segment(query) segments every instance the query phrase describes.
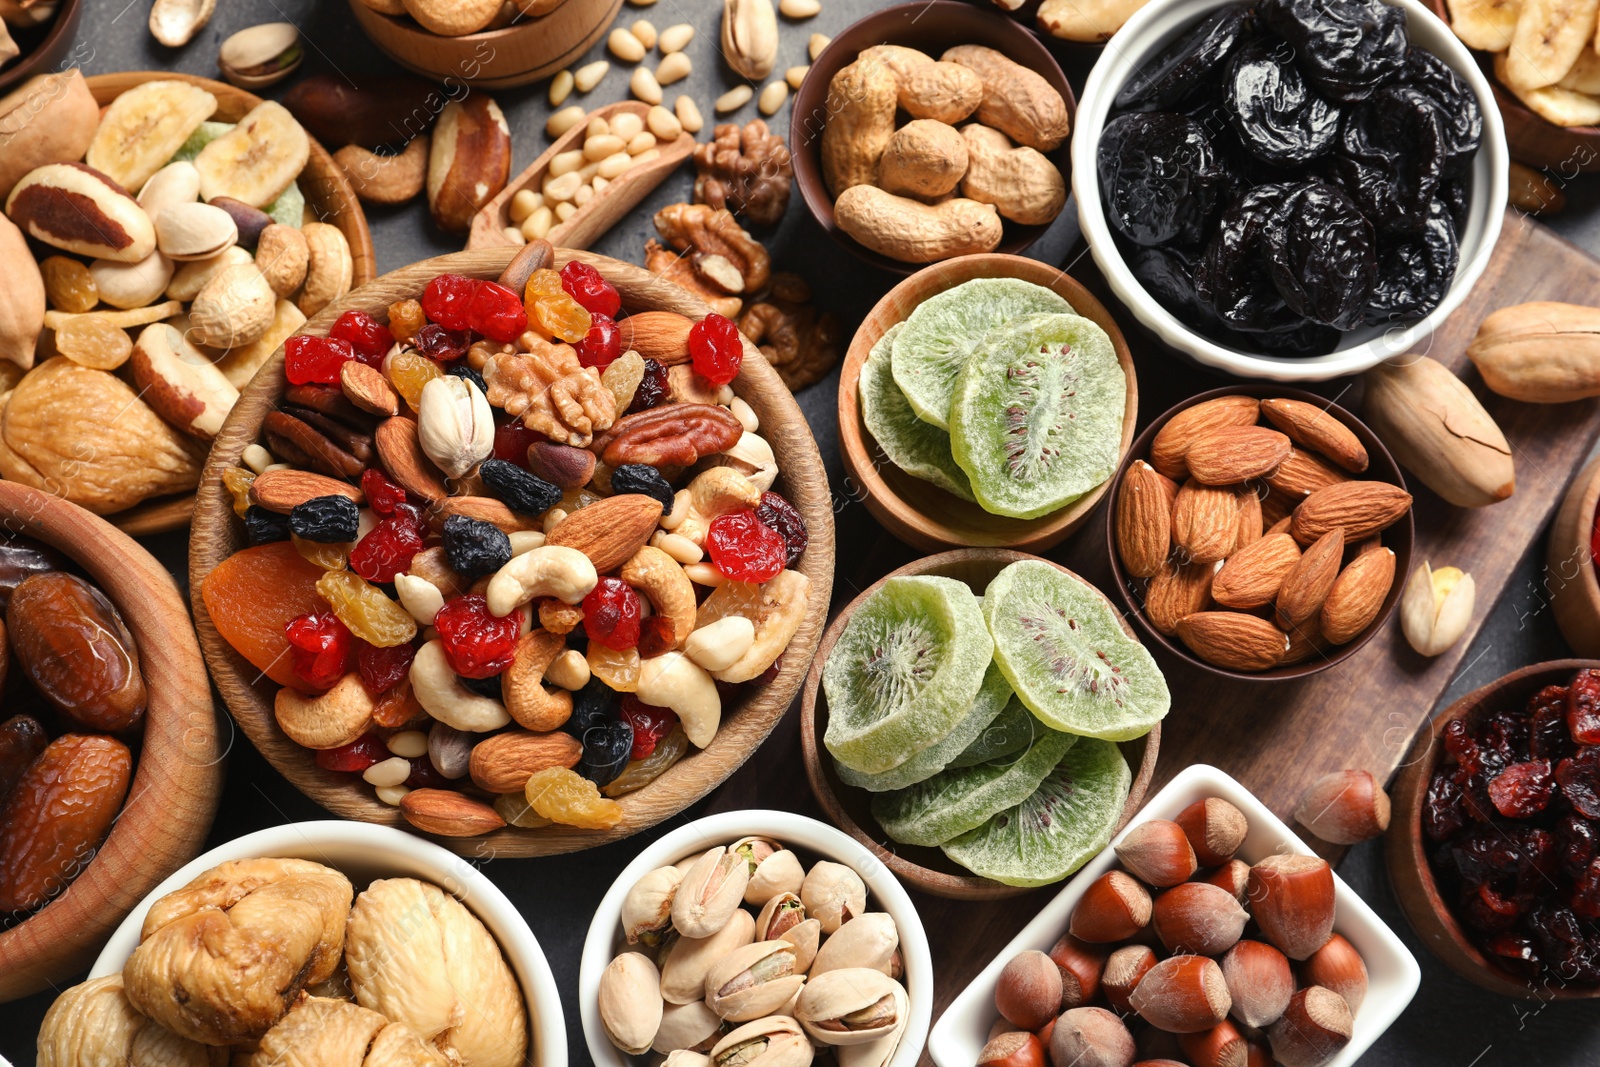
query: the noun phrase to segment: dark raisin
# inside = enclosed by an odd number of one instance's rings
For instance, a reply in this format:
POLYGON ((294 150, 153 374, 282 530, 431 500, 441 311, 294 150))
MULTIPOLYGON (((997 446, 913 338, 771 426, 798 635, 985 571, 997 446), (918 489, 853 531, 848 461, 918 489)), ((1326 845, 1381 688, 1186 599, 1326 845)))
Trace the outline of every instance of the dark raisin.
POLYGON ((251 545, 259 545, 286 540, 290 537, 289 517, 256 505, 249 505, 244 518, 247 537, 251 545))
POLYGON ((615 468, 610 475, 610 486, 614 494, 641 494, 661 502, 664 514, 673 508, 674 490, 664 476, 654 467, 644 464, 625 464, 615 468))
POLYGON ((528 516, 541 516, 559 502, 562 496, 562 489, 542 479, 516 464, 501 459, 489 458, 480 463, 479 473, 485 485, 513 511, 528 516))
POLYGON ((466 353, 469 342, 469 335, 465 332, 451 330, 435 323, 429 323, 418 330, 412 341, 412 346, 423 355, 440 362, 451 362, 461 359, 466 353))
POLYGON ((500 674, 484 678, 474 678, 458 675, 458 679, 465 688, 479 695, 498 701, 503 700, 503 695, 500 674))
POLYGON ((1259 37, 1242 46, 1231 61, 1224 79, 1224 103, 1232 115, 1232 125, 1244 147, 1255 157, 1274 166, 1289 167, 1307 163, 1329 153, 1338 139, 1341 110, 1310 88, 1295 61, 1294 51, 1285 41, 1259 37))
POLYGON ((1214 85, 1228 58, 1245 35, 1253 19, 1249 8, 1243 4, 1230 4, 1212 14, 1130 75, 1114 101, 1117 108, 1131 110, 1162 110, 1176 107, 1204 88, 1214 85))
POLYGON ((578 772, 601 788, 613 781, 622 773, 631 757, 633 742, 633 727, 627 720, 619 717, 589 728, 582 735, 583 753, 577 768, 578 772))
POLYGON ((490 523, 461 515, 451 515, 443 522, 442 539, 450 567, 470 580, 495 572, 511 560, 511 545, 507 535, 490 523))
POLYGON ((488 389, 486 382, 480 373, 465 363, 457 363, 445 369, 447 374, 462 378, 472 383, 486 396, 488 389))
POLYGON ((1266 26, 1290 43, 1306 76, 1327 97, 1345 104, 1365 100, 1379 87, 1399 74, 1405 62, 1407 47, 1405 11, 1376 0, 1264 0, 1257 9, 1266 26))
POLYGON ((755 511, 756 518, 763 524, 779 533, 786 543, 786 566, 793 567, 808 547, 809 537, 805 521, 798 511, 786 498, 774 492, 768 491, 763 493, 760 503, 755 511))
POLYGON ((1097 171, 1108 219, 1115 232, 1138 246, 1156 246, 1171 242, 1193 246, 1202 240, 1205 227, 1214 213, 1226 177, 1209 138, 1199 124, 1185 116, 1164 112, 1123 114, 1106 125, 1098 145, 1097 171))
POLYGON ((1360 323, 1376 276, 1375 239, 1373 227, 1347 194, 1326 182, 1310 182, 1300 187, 1285 205, 1283 216, 1273 220, 1265 229, 1264 242, 1272 281, 1290 310, 1308 319, 1343 330, 1360 323))
POLYGON ((666 365, 647 357, 644 361, 644 373, 627 413, 635 413, 656 407, 670 399, 671 392, 666 365))
POLYGON ((587 731, 616 716, 620 705, 620 695, 597 678, 592 679, 573 695, 573 711, 561 729, 581 739, 587 731))
POLYGON ((288 518, 289 529, 295 535, 305 540, 321 543, 342 543, 356 540, 359 530, 360 510, 354 501, 345 495, 331 494, 306 500, 293 508, 288 518))

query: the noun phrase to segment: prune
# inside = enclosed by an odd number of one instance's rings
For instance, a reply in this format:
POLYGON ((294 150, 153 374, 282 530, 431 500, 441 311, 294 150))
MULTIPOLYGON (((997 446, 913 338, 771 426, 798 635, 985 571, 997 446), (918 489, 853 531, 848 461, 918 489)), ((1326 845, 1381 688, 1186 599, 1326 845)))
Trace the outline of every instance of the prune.
POLYGON ((1127 264, 1134 277, 1158 304, 1181 318, 1200 324, 1216 320, 1209 304, 1200 299, 1195 289, 1195 261, 1180 250, 1161 248, 1139 248, 1127 257, 1127 264))
POLYGON ((1341 329, 1349 329, 1361 321, 1376 274, 1375 244, 1372 226, 1347 194, 1326 182, 1311 182, 1299 187, 1284 208, 1284 213, 1266 228, 1264 240, 1272 282, 1290 309, 1308 319, 1341 329))
POLYGON ((1459 245, 1455 226, 1443 201, 1435 198, 1430 208, 1428 221, 1418 235, 1380 236, 1377 276, 1363 320, 1370 325, 1385 325, 1425 316, 1441 302, 1455 274, 1459 259, 1459 245))
POLYGON ((1600 743, 1600 671, 1590 669, 1579 672, 1570 685, 1568 696, 1567 723, 1573 740, 1582 745, 1592 745, 1600 743))
POLYGON ((1140 111, 1172 109, 1214 81, 1224 64, 1248 31, 1253 20, 1249 8, 1241 3, 1219 9, 1135 71, 1116 96, 1114 106, 1120 109, 1140 111))
POLYGON ((1098 175, 1109 221, 1119 234, 1141 247, 1173 243, 1195 245, 1203 240, 1205 227, 1214 213, 1224 176, 1205 131, 1193 120, 1168 112, 1121 115, 1104 128, 1098 147, 1098 175))
POLYGON ((1292 166, 1308 163, 1330 152, 1338 139, 1341 110, 1310 88, 1295 61, 1294 52, 1285 41, 1259 37, 1244 44, 1233 57, 1223 81, 1223 99, 1232 114, 1232 125, 1244 147, 1259 159, 1276 166, 1292 166))
POLYGON ((1332 351, 1339 342, 1341 331, 1323 324, 1300 319, 1295 324, 1274 329, 1244 334, 1248 343, 1267 351, 1303 355, 1323 354, 1332 351))
POLYGON ((620 695, 597 678, 592 679, 573 695, 573 711, 562 729, 581 740, 587 731, 614 717, 618 713, 620 695))
POLYGON ((607 785, 621 774, 630 759, 634 740, 632 724, 625 718, 618 717, 590 728, 582 734, 583 752, 577 768, 578 773, 600 787, 607 785))
POLYGON ((1322 94, 1344 104, 1366 100, 1377 88, 1396 76, 1404 65, 1407 48, 1405 11, 1376 0, 1263 0, 1257 11, 1268 27, 1293 46, 1305 75, 1322 94))
POLYGON ((247 510, 244 519, 247 538, 251 545, 257 546, 275 542, 287 541, 290 536, 289 517, 252 504, 247 510))
POLYGON ((611 490, 617 494, 642 494, 661 502, 664 512, 671 512, 675 493, 670 484, 656 468, 643 464, 623 464, 613 469, 610 479, 611 490))
POLYGON ((511 546, 508 536, 492 524, 462 515, 451 515, 445 519, 442 530, 442 537, 447 559, 452 569, 470 580, 495 572, 511 560, 511 546))
POLYGON ((1374 225, 1385 230, 1415 231, 1425 226, 1444 172, 1445 144, 1438 108, 1421 90, 1402 85, 1381 90, 1359 107, 1347 110, 1342 126, 1339 153, 1334 164, 1339 181, 1374 225))
POLYGON ((1442 60, 1426 50, 1413 47, 1408 49, 1401 81, 1421 91, 1435 103, 1445 143, 1445 175, 1459 175, 1466 171, 1482 140, 1483 124, 1482 115, 1475 96, 1456 73, 1442 60))
POLYGON ((1590 819, 1600 819, 1600 747, 1587 747, 1579 749, 1575 756, 1560 761, 1556 766, 1555 776, 1564 796, 1574 809, 1590 819))
POLYGON ((1544 810, 1553 794, 1554 781, 1549 763, 1540 759, 1510 764, 1488 783, 1488 794, 1497 811, 1510 818, 1527 818, 1544 810))
POLYGON ((1237 330, 1262 331, 1290 328, 1299 323, 1299 317, 1288 311, 1264 267, 1264 241, 1271 220, 1282 214, 1294 191, 1288 185, 1270 184, 1257 187, 1234 202, 1221 216, 1216 231, 1196 267, 1194 282, 1199 297, 1209 303, 1222 323, 1237 330))
POLYGON ((288 519, 290 532, 305 540, 325 544, 334 544, 354 541, 358 537, 360 516, 359 507, 348 497, 337 493, 309 499, 297 505, 291 511, 288 519))
POLYGON ((55 570, 65 570, 68 566, 66 559, 53 548, 23 537, 10 537, 0 542, 0 613, 4 612, 12 592, 18 584, 32 574, 55 570))
POLYGON ((542 515, 559 502, 562 496, 561 488, 536 476, 520 466, 502 459, 490 458, 480 463, 479 474, 486 486, 514 512, 533 517, 542 515))
POLYGON ((1439 191, 1439 199, 1443 201, 1458 234, 1466 227, 1470 202, 1470 190, 1465 178, 1451 178, 1442 182, 1439 191))

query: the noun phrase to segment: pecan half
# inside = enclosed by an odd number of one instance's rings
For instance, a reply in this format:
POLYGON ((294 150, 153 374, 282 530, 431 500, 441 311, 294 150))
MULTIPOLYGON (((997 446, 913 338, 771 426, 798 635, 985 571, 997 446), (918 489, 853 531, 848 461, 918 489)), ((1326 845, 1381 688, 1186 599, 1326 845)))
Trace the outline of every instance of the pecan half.
POLYGON ((575 350, 569 345, 551 343, 525 334, 529 353, 501 353, 491 356, 482 369, 490 403, 523 420, 524 425, 559 443, 587 447, 595 435, 612 427, 617 415, 615 396, 602 384, 598 371, 580 365, 575 350))
POLYGON ((268 412, 264 422, 264 431, 269 445, 273 451, 293 462, 304 463, 329 476, 349 480, 359 476, 364 466, 363 462, 313 426, 292 414, 280 411, 268 412))
POLYGON ((679 403, 660 406, 622 418, 606 433, 597 438, 592 447, 610 467, 640 463, 654 466, 689 466, 705 456, 722 452, 734 445, 743 433, 741 423, 726 409, 712 405, 679 403))

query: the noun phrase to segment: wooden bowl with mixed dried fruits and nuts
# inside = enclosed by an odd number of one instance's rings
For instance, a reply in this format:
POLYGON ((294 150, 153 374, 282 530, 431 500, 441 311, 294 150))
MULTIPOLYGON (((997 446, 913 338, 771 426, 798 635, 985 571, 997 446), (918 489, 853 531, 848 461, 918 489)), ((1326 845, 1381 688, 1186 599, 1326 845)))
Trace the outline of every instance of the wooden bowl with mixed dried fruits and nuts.
POLYGON ((308 795, 342 817, 423 829, 462 853, 524 856, 572 851, 624 837, 678 813, 725 779, 765 738, 799 689, 824 623, 834 566, 831 498, 815 443, 788 390, 747 340, 730 387, 709 380, 732 374, 731 334, 686 292, 635 266, 564 249, 552 261, 574 278, 587 274, 586 301, 622 308, 615 341, 578 333, 585 360, 626 349, 602 374, 550 337, 596 321, 563 290, 543 241, 521 248, 457 253, 402 268, 327 310, 302 331, 306 338, 355 337, 374 366, 335 353, 332 370, 317 363, 329 342, 291 340, 297 376, 341 383, 290 385, 282 352, 259 373, 219 435, 204 477, 191 546, 191 589, 199 633, 218 686, 243 730, 278 769, 308 795), (533 292, 534 329, 507 345, 480 339, 425 321, 419 297, 449 322, 464 311, 445 291, 479 302, 472 321, 502 334, 527 329, 516 292, 533 292), (351 671, 321 585, 356 631, 399 652, 364 648, 351 671), (375 531, 350 500, 373 502, 390 514, 375 531), (425 619, 445 638, 410 648, 425 619), (460 362, 447 376, 419 348, 460 362), (546 812, 590 825, 550 825, 546 812), (410 342, 392 347, 383 321, 410 342), (237 512, 264 545, 252 549, 237 512), (396 589, 366 583, 347 563, 396 589))
POLYGON ((1184 401, 1155 420, 1135 441, 1116 476, 1106 517, 1107 545, 1118 592, 1140 626, 1158 645, 1202 670, 1231 679, 1275 681, 1314 674, 1346 659, 1381 629, 1398 603, 1415 536, 1409 497, 1399 466, 1375 434, 1345 409, 1311 392, 1267 384, 1216 389, 1184 401))

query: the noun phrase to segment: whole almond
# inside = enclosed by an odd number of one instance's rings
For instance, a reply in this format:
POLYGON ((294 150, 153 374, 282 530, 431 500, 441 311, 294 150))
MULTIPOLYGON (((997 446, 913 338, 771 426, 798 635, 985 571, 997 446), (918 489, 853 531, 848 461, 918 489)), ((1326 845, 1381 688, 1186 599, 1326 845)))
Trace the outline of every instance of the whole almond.
POLYGON ((1175 633, 1178 620, 1186 616, 1206 609, 1211 604, 1211 589, 1216 567, 1214 563, 1181 563, 1170 558, 1150 581, 1145 596, 1145 611, 1151 623, 1159 632, 1170 635, 1175 633))
POLYGON ((1355 541, 1387 528, 1405 515, 1412 504, 1412 496, 1398 486, 1383 482, 1368 481, 1341 483, 1316 490, 1294 509, 1291 533, 1303 545, 1309 545, 1331 529, 1341 529, 1346 541, 1355 541))
POLYGON ((1237 533, 1238 503, 1231 489, 1207 486, 1190 479, 1179 489, 1175 497, 1172 522, 1173 539, 1180 549, 1194 562, 1208 563, 1223 559, 1232 551, 1237 533))
POLYGON ((1288 631, 1289 647, 1278 665, 1285 666, 1306 661, 1316 656, 1324 656, 1334 648, 1333 644, 1322 635, 1314 619, 1288 631))
POLYGON ((1233 426, 1252 426, 1259 419, 1259 402, 1253 397, 1230 395, 1212 399, 1185 409, 1172 417, 1155 436, 1151 443, 1149 461, 1159 472, 1175 480, 1186 479, 1190 473, 1185 458, 1190 445, 1199 437, 1211 431, 1233 426))
POLYGON ((450 492, 443 480, 444 476, 421 449, 416 421, 400 416, 387 419, 379 425, 374 434, 374 442, 381 465, 390 477, 409 492, 431 504, 449 498, 450 492))
POLYGON ((251 484, 249 495, 251 502, 270 511, 286 515, 296 506, 308 500, 323 496, 338 495, 347 497, 358 504, 365 504, 365 497, 360 489, 346 482, 308 471, 286 468, 262 472, 251 484))
POLYGON ((574 548, 588 556, 599 573, 604 574, 621 567, 649 540, 662 513, 661 503, 648 495, 630 493, 604 498, 571 514, 552 530, 546 543, 574 548))
POLYGON ((1193 653, 1208 662, 1226 669, 1241 671, 1257 671, 1269 669, 1281 662, 1289 646, 1288 636, 1270 622, 1252 615, 1229 611, 1209 611, 1190 615, 1178 621, 1177 635, 1193 653))
POLYGON ((1276 597, 1276 620, 1281 628, 1288 629, 1301 624, 1318 613, 1338 576, 1344 548, 1344 537, 1341 529, 1335 527, 1320 537, 1307 549, 1285 577, 1276 597))
POLYGON ((1229 485, 1267 475, 1275 470, 1292 449, 1292 444, 1287 436, 1273 429, 1253 426, 1231 426, 1205 433, 1193 439, 1185 457, 1191 476, 1206 485, 1229 485))
POLYGON ((445 836, 474 836, 505 827, 505 821, 492 807, 452 789, 423 788, 412 790, 403 797, 400 804, 402 814, 412 825, 425 832, 445 836))
POLYGON ((453 515, 462 515, 475 520, 487 522, 506 533, 543 530, 543 520, 515 513, 503 502, 492 497, 466 495, 450 497, 429 511, 428 518, 431 526, 438 532, 442 531, 444 520, 453 515))
POLYGON ((1286 578, 1301 558, 1301 550, 1292 537, 1284 532, 1264 537, 1239 550, 1225 562, 1213 579, 1211 593, 1214 600, 1224 607, 1243 610, 1261 607, 1273 603, 1286 578))
POLYGON ((1261 414, 1295 443, 1315 451, 1352 473, 1361 473, 1368 468, 1368 453, 1358 438, 1346 425, 1319 406, 1294 399, 1267 399, 1260 402, 1261 414))
POLYGON ((1291 516, 1295 508, 1304 497, 1294 497, 1273 488, 1262 499, 1263 522, 1269 531, 1291 516))
POLYGON ((1290 515, 1285 514, 1265 529, 1263 536, 1268 536, 1279 533, 1289 533, 1292 525, 1292 519, 1290 515))
POLYGON ((558 766, 571 768, 576 765, 583 752, 583 744, 568 734, 558 731, 546 733, 513 730, 490 736, 473 746, 470 757, 469 771, 472 782, 489 793, 504 794, 521 792, 529 777, 538 771, 558 766))
POLYGON ((1260 496, 1251 489, 1247 488, 1237 495, 1238 513, 1238 523, 1234 546, 1235 552, 1259 540, 1263 534, 1264 525, 1260 496))
POLYGON ((1125 472, 1116 500, 1116 532, 1118 552, 1124 567, 1134 576, 1147 578, 1156 574, 1169 554, 1171 543, 1172 510, 1177 491, 1176 485, 1143 460, 1135 460, 1125 472))
POLYGON ((1320 615, 1321 634, 1332 644, 1344 644, 1360 634, 1376 617, 1394 581, 1396 564, 1394 551, 1381 546, 1375 550, 1360 552, 1338 575, 1323 604, 1320 615))
POLYGON ((342 364, 340 370, 340 382, 343 393, 358 408, 369 413, 386 417, 396 415, 399 409, 399 398, 393 387, 379 370, 358 360, 351 359, 342 364))
POLYGON ((1269 486, 1283 494, 1297 500, 1320 488, 1352 480, 1348 474, 1311 452, 1295 448, 1266 479, 1269 486))
POLYGON ((653 359, 667 366, 688 362, 691 358, 688 342, 689 333, 695 322, 679 313, 668 311, 646 311, 631 315, 617 322, 622 350, 635 350, 646 359, 653 359))

